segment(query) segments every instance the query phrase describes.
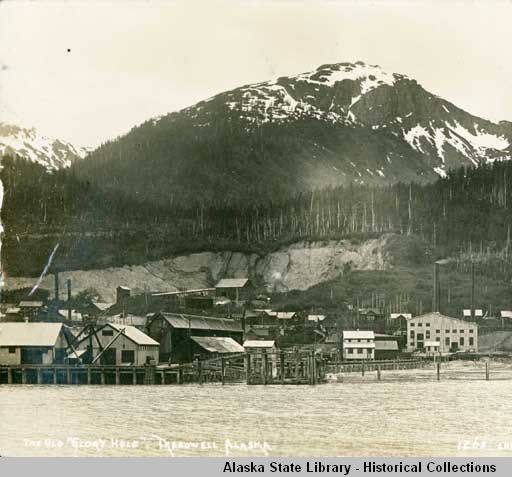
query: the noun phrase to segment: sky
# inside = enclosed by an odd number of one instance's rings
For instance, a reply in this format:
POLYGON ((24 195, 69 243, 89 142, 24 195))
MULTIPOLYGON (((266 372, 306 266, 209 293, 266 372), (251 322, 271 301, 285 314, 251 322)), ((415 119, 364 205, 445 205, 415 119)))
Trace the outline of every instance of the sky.
POLYGON ((37 128, 44 134, 67 140, 78 146, 94 146, 125 133, 147 119, 186 107, 210 96, 242 85, 315 70, 320 64, 360 60, 414 78, 426 89, 479 116, 496 121, 512 119, 512 96, 509 92, 512 64, 509 51, 512 1, 349 1, 178 1, 122 0, 117 1, 5 0, 0 3, 0 120, 37 128))

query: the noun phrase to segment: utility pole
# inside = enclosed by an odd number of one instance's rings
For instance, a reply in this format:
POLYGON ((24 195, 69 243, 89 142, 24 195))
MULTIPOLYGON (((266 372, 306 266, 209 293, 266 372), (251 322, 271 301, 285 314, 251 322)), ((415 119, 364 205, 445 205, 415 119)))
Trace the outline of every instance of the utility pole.
POLYGON ((474 321, 475 317, 475 272, 474 261, 472 261, 471 264, 471 321, 474 321))

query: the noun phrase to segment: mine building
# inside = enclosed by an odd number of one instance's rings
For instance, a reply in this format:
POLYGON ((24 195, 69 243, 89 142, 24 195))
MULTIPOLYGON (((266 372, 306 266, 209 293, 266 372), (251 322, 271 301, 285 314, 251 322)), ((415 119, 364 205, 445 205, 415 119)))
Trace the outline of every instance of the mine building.
POLYGON ((253 286, 248 278, 223 278, 215 285, 215 293, 217 297, 224 297, 228 298, 236 303, 250 300, 253 294, 253 286))
POLYGON ((46 364, 61 363, 63 362, 68 344, 73 338, 71 331, 61 323, 48 323, 10 322, 8 323, 0 323, 0 365, 46 364))
POLYGON ((147 333, 155 340, 160 343, 160 361, 174 363, 191 362, 194 357, 194 350, 198 342, 191 339, 201 337, 212 337, 231 338, 238 343, 242 343, 243 332, 241 322, 225 318, 203 316, 174 313, 159 312, 152 315, 148 318, 147 333))
POLYGON ((475 322, 466 321, 444 315, 438 312, 432 312, 411 318, 407 323, 408 351, 412 352, 417 351, 424 352, 425 343, 428 341, 436 341, 440 343, 439 348, 439 352, 443 354, 461 351, 478 352, 478 326, 475 322))
POLYGON ((87 327, 85 332, 78 336, 76 341, 68 350, 69 358, 81 357, 84 362, 89 364, 112 365, 129 365, 140 366, 146 364, 158 362, 159 350, 159 343, 138 329, 133 326, 110 323, 94 327, 87 327))

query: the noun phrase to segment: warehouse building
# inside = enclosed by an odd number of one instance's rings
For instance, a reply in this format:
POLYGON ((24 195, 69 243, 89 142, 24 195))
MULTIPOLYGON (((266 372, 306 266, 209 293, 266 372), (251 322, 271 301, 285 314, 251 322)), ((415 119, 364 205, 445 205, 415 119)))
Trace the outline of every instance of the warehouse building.
POLYGON ((425 352, 426 342, 430 342, 434 341, 439 343, 439 347, 438 352, 442 354, 451 353, 459 351, 478 352, 478 326, 475 322, 466 321, 444 315, 438 312, 432 312, 411 318, 407 323, 408 351, 411 352, 418 351, 425 352))

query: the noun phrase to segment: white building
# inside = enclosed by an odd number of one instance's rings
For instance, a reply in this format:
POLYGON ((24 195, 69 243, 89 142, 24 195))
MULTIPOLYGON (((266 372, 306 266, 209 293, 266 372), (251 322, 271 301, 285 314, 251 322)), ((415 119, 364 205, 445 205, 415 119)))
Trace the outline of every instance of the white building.
POLYGON ((103 349, 107 348, 99 358, 98 364, 107 365, 133 365, 140 366, 152 361, 158 362, 160 345, 159 343, 135 327, 132 326, 109 323, 96 330, 96 334, 81 340, 77 348, 79 350, 87 350, 92 341, 92 358, 96 358, 103 349), (96 338, 97 336, 101 345, 101 350, 96 338))
POLYGON ((360 331, 358 330, 354 331, 351 330, 347 331, 343 331, 343 358, 349 360, 374 360, 375 340, 375 336, 373 331, 360 331))
POLYGON ((0 365, 41 364, 51 364, 55 362, 62 362, 68 342, 72 340, 73 336, 68 328, 60 323, 24 323, 8 322, 6 323, 0 323, 0 365))
POLYGON ((407 348, 409 352, 418 351, 424 351, 427 342, 435 341, 439 343, 439 350, 440 354, 459 351, 478 351, 478 326, 476 323, 449 317, 438 312, 433 312, 411 318, 407 323, 407 348))
POLYGON ((424 342, 424 351, 427 355, 428 356, 435 356, 439 355, 440 351, 440 341, 435 341, 429 340, 424 342))

